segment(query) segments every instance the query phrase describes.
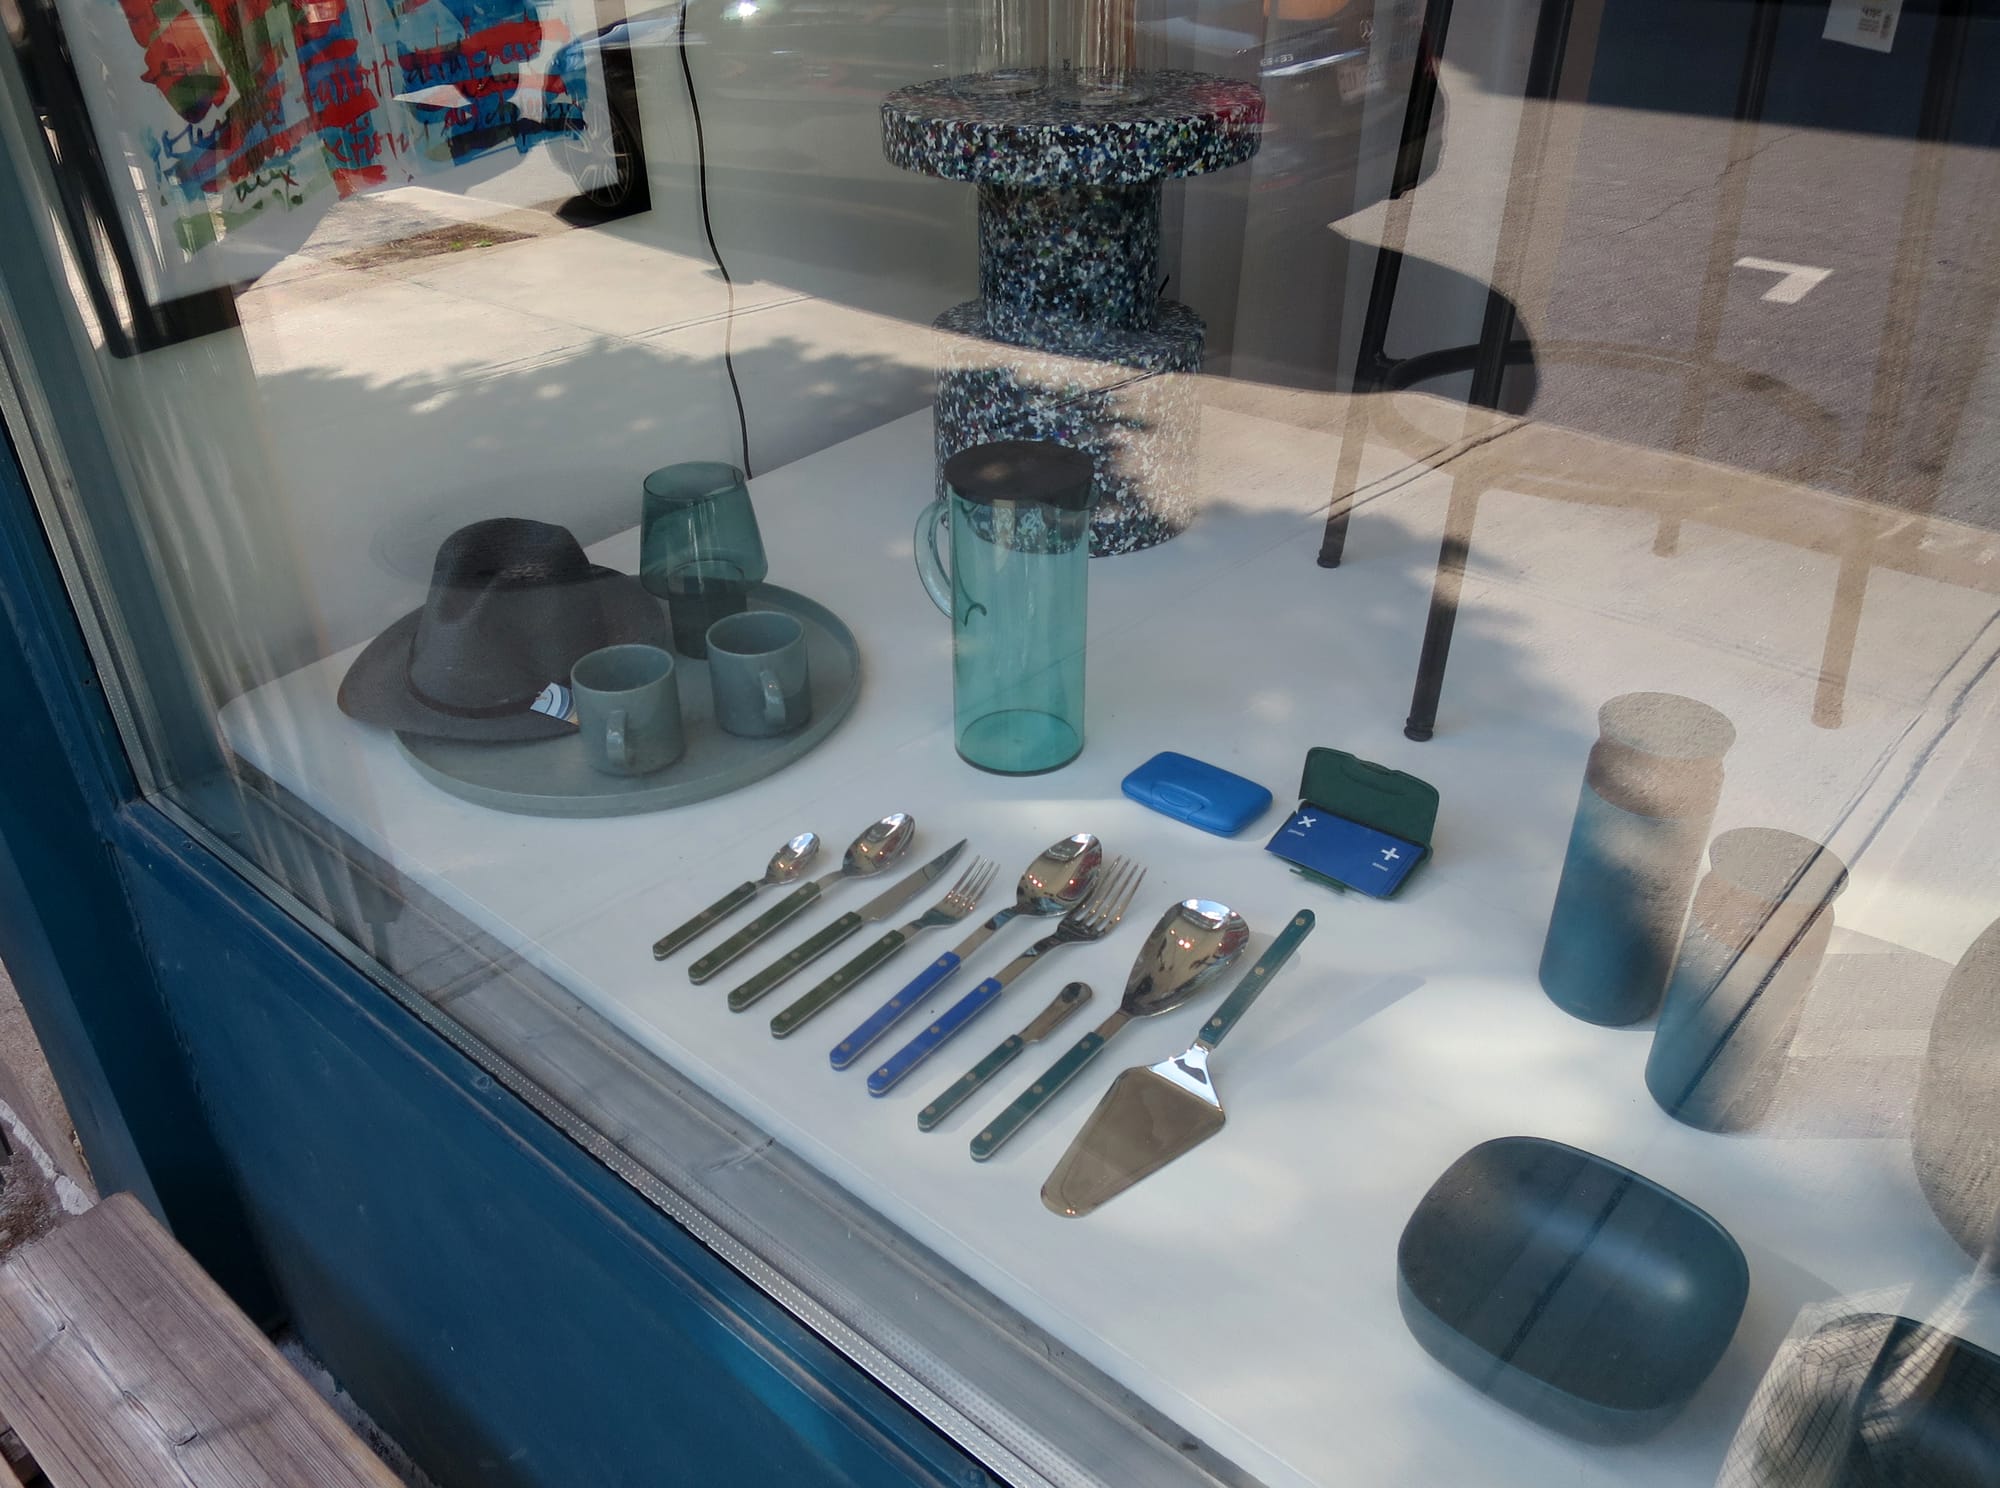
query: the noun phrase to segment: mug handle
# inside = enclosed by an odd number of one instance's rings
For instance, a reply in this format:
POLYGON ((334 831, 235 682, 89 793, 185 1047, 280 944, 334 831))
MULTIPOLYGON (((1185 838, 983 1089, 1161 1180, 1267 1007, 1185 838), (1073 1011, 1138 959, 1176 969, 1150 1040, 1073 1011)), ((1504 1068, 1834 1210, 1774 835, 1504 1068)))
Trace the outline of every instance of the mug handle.
POLYGON ((605 749, 608 762, 617 768, 630 768, 632 760, 627 734, 627 710, 617 709, 608 714, 605 726, 605 749))
POLYGON ((775 672, 769 669, 761 669, 757 675, 762 690, 765 721, 773 725, 781 725, 786 721, 787 711, 786 701, 780 681, 775 672))
POLYGON ((951 584, 938 543, 938 528, 949 516, 946 500, 941 498, 927 505, 919 515, 915 529, 913 547, 916 566, 924 587, 940 612, 950 616, 953 611, 951 584))

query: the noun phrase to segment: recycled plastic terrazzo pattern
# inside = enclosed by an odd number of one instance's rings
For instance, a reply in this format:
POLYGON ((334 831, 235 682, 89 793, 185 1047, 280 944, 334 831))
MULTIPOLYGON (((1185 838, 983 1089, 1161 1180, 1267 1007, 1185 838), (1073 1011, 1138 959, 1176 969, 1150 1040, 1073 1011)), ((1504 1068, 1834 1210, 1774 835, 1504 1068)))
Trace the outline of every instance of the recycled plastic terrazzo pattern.
POLYGON ((934 417, 939 465, 962 448, 997 438, 1054 439, 1091 455, 1096 471, 1091 537, 1093 557, 1135 551, 1174 537, 1192 520, 1197 407, 1190 375, 1200 369, 1205 326, 1194 310, 1160 297, 1160 198, 1163 179, 1220 170, 1250 159, 1260 144, 1264 100, 1254 84, 1189 72, 1134 73, 1131 97, 1111 105, 1078 104, 1037 74, 1032 92, 987 88, 1001 79, 977 75, 922 83, 891 93, 882 106, 885 155, 900 168, 980 186, 980 299, 955 307, 937 320, 942 346, 934 417))
POLYGON ((1011 97, 980 97, 965 90, 966 78, 933 80, 891 93, 882 105, 885 153, 890 163, 907 170, 959 181, 1030 186, 1129 185, 1220 170, 1249 160, 1258 148, 1264 114, 1263 94, 1255 84, 1195 72, 1159 71, 1134 76, 1142 97, 1133 104, 1107 108, 1068 103, 1046 91, 1011 97))
POLYGON ((1084 324, 1143 330, 1156 323, 1160 286, 1160 193, 1157 186, 1042 189, 987 185, 980 188, 979 237, 981 294, 992 334, 1021 344, 1036 345, 1084 324))
POLYGON ((1091 555, 1100 558, 1148 548, 1185 530, 1195 511, 1194 479, 1199 407, 1191 375, 1200 369, 1204 323, 1187 305, 1158 301, 1158 326, 1142 332, 1095 329, 1084 352, 1024 348, 994 339, 979 301, 967 301, 938 317, 939 359, 934 417, 939 494, 943 494, 942 465, 952 454, 977 444, 1006 439, 1052 439, 1090 455, 1095 468, 1095 502, 1091 527, 1091 555))

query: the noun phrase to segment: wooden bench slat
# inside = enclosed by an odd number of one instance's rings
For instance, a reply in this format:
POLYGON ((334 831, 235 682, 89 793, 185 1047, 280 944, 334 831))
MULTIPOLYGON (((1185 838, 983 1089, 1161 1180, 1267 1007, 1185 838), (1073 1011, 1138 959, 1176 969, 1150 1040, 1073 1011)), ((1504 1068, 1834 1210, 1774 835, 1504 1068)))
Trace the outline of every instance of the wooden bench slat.
POLYGON ((0 1408, 56 1488, 383 1488, 398 1488, 398 1481, 135 1199, 119 1194, 12 1256, 0 1269, 0 1408))

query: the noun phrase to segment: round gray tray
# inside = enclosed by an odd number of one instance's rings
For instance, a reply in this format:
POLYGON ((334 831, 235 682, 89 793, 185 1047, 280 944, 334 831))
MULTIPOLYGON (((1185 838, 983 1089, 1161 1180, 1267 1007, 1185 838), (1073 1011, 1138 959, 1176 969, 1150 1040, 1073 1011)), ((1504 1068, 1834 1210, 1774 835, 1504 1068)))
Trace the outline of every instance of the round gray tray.
POLYGON ((677 655, 675 668, 688 743, 680 761, 645 776, 617 777, 591 769, 577 735, 519 743, 478 743, 397 733, 398 743, 419 773, 448 793, 478 805, 520 814, 581 818, 643 813, 694 803, 731 792, 786 767, 822 742, 851 710, 860 690, 860 656, 854 637, 845 624, 817 602, 779 586, 760 584, 751 590, 750 608, 791 613, 805 625, 813 705, 810 722, 795 734, 754 740, 727 734, 716 725, 706 662, 677 655))

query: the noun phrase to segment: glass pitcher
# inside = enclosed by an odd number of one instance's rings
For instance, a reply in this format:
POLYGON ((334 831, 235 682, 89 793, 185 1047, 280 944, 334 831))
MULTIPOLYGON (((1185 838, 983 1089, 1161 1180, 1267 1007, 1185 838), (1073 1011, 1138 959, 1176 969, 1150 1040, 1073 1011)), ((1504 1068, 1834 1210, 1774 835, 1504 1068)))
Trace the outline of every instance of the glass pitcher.
POLYGON ((952 619, 955 740, 960 757, 979 768, 1002 774, 1032 774, 1057 769, 1073 760, 1083 748, 1087 572, 1093 467, 1088 455, 1050 441, 1011 441, 974 446, 948 459, 944 467, 945 494, 919 516, 914 547, 918 571, 934 602, 952 619), (939 552, 939 526, 949 523, 950 569, 939 552))

